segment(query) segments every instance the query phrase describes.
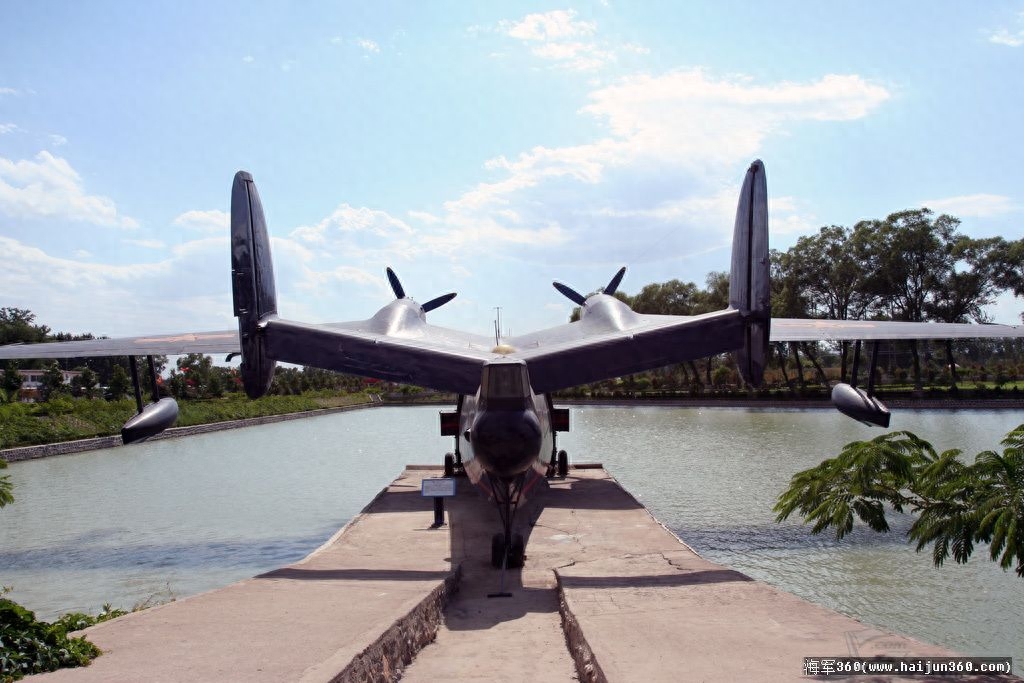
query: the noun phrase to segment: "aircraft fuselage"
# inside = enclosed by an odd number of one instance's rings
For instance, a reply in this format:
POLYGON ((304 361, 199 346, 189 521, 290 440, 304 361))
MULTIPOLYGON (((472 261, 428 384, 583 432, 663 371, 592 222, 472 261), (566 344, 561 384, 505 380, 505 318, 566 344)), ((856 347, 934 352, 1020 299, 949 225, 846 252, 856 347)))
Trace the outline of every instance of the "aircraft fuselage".
POLYGON ((549 396, 534 393, 530 385, 526 364, 521 360, 489 362, 484 368, 480 387, 476 394, 461 397, 459 408, 459 448, 466 473, 474 483, 479 483, 484 473, 506 482, 531 470, 542 476, 546 474, 554 443, 549 396))

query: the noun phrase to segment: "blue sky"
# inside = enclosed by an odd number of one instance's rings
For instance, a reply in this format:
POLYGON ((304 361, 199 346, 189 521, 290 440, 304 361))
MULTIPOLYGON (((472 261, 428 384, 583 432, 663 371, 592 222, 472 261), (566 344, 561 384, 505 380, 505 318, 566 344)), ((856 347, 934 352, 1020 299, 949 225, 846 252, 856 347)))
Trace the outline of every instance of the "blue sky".
MULTIPOLYGON (((726 269, 737 188, 751 159, 764 159, 769 181, 772 247, 786 249, 802 234, 922 206, 959 216, 964 234, 1024 237, 1020 121, 1024 103, 1024 1, 868 3, 620 2, 585 3, 340 2, 246 3, 4 2, 0 19, 0 305, 27 308, 55 330, 112 335, 232 328, 227 220, 232 175, 241 168, 255 175, 271 227, 281 316, 313 322, 366 318, 390 298, 383 267, 393 265, 411 296, 422 301, 454 289, 459 298, 429 316, 437 324, 488 334, 496 305, 513 335, 564 322, 572 306, 549 285, 554 278, 587 292, 605 284, 620 265, 629 265, 624 291, 676 277, 702 284, 707 272, 726 269)), ((1017 322, 1022 302, 1006 297, 992 312, 1000 322, 1017 322)))

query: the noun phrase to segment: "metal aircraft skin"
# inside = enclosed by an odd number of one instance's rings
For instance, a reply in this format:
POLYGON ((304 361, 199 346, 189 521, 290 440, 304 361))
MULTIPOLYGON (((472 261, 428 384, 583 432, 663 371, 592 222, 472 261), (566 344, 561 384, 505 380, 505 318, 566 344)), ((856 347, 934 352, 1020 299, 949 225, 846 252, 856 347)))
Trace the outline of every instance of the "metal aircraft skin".
MULTIPOLYGON (((456 296, 450 293, 421 305, 409 297, 392 270, 386 271, 396 298, 366 320, 328 324, 308 324, 279 317, 269 239, 261 202, 251 175, 241 170, 234 178, 231 205, 231 270, 237 330, 70 342, 0 346, 0 359, 33 358, 241 353, 240 371, 247 394, 255 399, 268 391, 277 361, 317 367, 456 393, 460 398, 443 431, 455 437, 454 466, 495 496, 504 527, 492 542, 492 562, 499 566, 515 566, 523 561, 522 539, 512 534, 512 517, 521 495, 546 476, 565 472, 566 456, 556 448, 556 432, 568 427, 567 415, 552 407, 550 393, 561 389, 732 351, 744 382, 755 387, 761 384, 769 341, 934 339, 1024 336, 1024 328, 1017 326, 770 319, 767 189, 763 164, 758 159, 750 165, 742 186, 735 220, 728 309, 696 316, 640 315, 614 296, 625 270, 621 269, 603 289, 586 297, 556 281, 555 287, 581 307, 581 319, 530 334, 498 339, 430 325, 425 314, 456 296)), ((888 411, 867 392, 842 384, 832 394, 839 410, 860 420, 888 425, 888 411)), ((178 409, 169 398, 141 410, 124 432, 125 442, 150 436, 173 423, 178 409)))

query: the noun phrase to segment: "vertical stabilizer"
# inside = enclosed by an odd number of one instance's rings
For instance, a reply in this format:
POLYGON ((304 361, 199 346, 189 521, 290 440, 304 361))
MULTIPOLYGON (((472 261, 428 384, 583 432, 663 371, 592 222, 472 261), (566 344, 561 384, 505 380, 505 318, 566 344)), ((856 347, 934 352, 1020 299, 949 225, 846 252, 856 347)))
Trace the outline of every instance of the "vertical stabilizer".
POLYGON ((260 322, 277 315, 276 293, 268 232, 261 202, 251 175, 240 170, 234 177, 231 202, 231 268, 234 306, 234 314, 238 319, 242 361, 240 369, 245 390, 249 397, 258 398, 266 393, 273 378, 276 362, 267 357, 259 327, 260 322))
POLYGON ((757 159, 751 165, 746 174, 739 197, 735 222, 729 294, 730 306, 742 313, 746 321, 746 335, 744 346, 735 352, 740 373, 746 383, 752 386, 760 386, 766 362, 770 328, 770 289, 769 276, 767 187, 763 163, 757 159))

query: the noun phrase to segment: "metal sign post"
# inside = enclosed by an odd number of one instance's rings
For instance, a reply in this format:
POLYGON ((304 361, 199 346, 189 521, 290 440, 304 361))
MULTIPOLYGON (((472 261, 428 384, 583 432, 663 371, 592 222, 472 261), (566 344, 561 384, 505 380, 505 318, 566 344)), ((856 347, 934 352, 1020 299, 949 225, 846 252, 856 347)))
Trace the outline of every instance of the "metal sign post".
POLYGON ((445 525, 444 516, 444 498, 454 496, 456 491, 456 481, 452 478, 433 478, 421 480, 421 496, 433 498, 434 520, 431 528, 438 528, 445 525))

